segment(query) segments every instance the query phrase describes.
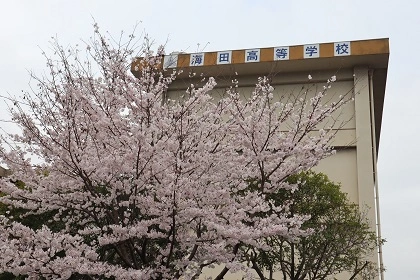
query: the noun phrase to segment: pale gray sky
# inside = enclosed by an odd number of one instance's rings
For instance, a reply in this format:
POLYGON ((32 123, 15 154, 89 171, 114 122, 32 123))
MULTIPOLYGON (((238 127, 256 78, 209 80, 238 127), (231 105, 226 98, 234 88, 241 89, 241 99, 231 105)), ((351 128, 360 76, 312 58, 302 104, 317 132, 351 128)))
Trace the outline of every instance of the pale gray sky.
MULTIPOLYGON (((39 74, 45 67, 45 62, 41 54, 41 49, 48 51, 48 42, 52 36, 57 36, 63 44, 75 44, 92 35, 93 17, 102 28, 117 37, 122 29, 130 33, 138 22, 138 33, 145 31, 159 43, 167 43, 167 51, 184 50, 188 52, 196 51, 198 42, 201 48, 207 44, 205 51, 291 45, 389 37, 391 51, 378 162, 379 167, 380 199, 383 235, 388 241, 384 247, 384 261, 387 268, 385 279, 420 280, 418 265, 420 258, 419 220, 420 206, 420 183, 417 175, 420 155, 418 140, 420 136, 420 97, 418 79, 420 63, 420 2, 403 0, 397 1, 335 0, 301 1, 225 0, 201 1, 197 0, 185 1, 156 1, 138 0, 134 1, 86 0, 65 1, 61 0, 1 0, 0 35, 0 95, 17 95, 28 88, 29 77, 26 70, 33 70, 39 74)), ((4 100, 0 98, 0 119, 7 120, 8 116, 4 100)), ((13 128, 7 123, 0 120, 0 127, 8 130, 13 128)))

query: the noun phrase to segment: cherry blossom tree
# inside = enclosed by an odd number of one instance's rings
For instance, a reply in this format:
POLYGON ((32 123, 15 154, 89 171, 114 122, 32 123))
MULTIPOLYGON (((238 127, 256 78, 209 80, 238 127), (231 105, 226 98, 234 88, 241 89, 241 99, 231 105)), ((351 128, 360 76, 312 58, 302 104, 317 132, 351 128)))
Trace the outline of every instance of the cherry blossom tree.
POLYGON ((277 206, 265 197, 281 188, 290 191, 298 186, 285 181, 289 176, 309 169, 333 152, 330 143, 335 131, 323 124, 352 97, 345 93, 334 103, 324 98, 335 77, 327 81, 325 88, 309 99, 307 88, 293 98, 277 99, 267 77, 260 78, 250 98, 244 98, 235 84, 226 89, 226 96, 217 102, 210 93, 217 83, 214 78, 207 78, 202 86, 190 85, 182 100, 168 100, 165 94, 179 72, 167 73, 161 70, 162 47, 154 53, 147 43, 138 48, 132 34, 126 41, 108 39, 95 27, 94 35, 85 47, 64 48, 55 40, 53 57, 46 55, 47 73, 43 76, 31 75, 35 82, 33 90, 14 102, 11 111, 13 119, 21 128, 21 134, 2 138, 1 159, 14 174, 0 180, 1 202, 11 209, 23 209, 17 217, 3 213, 0 217, 0 271, 36 278, 73 279, 197 279, 204 268, 220 264, 216 279, 222 279, 228 271, 243 271, 245 276, 252 279, 251 268, 243 263, 242 248, 251 246, 263 250, 268 250, 267 237, 278 236, 290 240, 311 233, 299 228, 309 216, 291 215, 288 205, 277 206), (134 77, 129 70, 134 56, 142 56, 139 78, 134 77), (28 225, 28 217, 50 217, 37 227, 28 225), (252 191, 248 187, 250 180, 258 185, 252 191), (24 186, 13 184, 18 180, 24 182, 24 186), (260 215, 269 212, 276 215, 260 215))

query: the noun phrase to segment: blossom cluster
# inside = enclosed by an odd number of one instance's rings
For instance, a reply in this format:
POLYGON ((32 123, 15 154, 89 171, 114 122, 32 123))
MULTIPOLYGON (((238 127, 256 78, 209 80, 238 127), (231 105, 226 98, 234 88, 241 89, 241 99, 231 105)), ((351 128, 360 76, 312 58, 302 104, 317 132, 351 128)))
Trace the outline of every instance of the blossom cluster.
POLYGON ((344 96, 334 104, 323 103, 327 87, 310 99, 303 94, 293 100, 278 99, 267 78, 259 79, 250 98, 244 98, 236 85, 227 89, 225 97, 218 101, 212 98, 211 92, 217 84, 215 78, 208 78, 203 86, 190 85, 182 100, 168 100, 165 95, 178 72, 167 74, 159 70, 163 49, 155 53, 144 47, 140 78, 133 77, 127 67, 133 54, 131 42, 115 47, 97 31, 86 51, 91 60, 81 61, 80 50, 67 51, 55 44, 57 59, 48 59, 49 77, 36 78, 38 89, 24 96, 26 105, 16 104, 12 118, 22 127, 22 133, 12 138, 17 145, 10 149, 3 147, 0 154, 2 160, 13 172, 13 176, 0 180, 1 202, 13 209, 24 209, 19 217, 2 217, 0 224, 0 270, 34 278, 41 277, 63 279, 84 275, 94 278, 137 279, 195 279, 204 268, 223 263, 230 269, 247 269, 241 257, 246 247, 267 248, 264 237, 281 236, 292 239, 308 233, 299 227, 308 217, 290 215, 287 205, 276 207, 264 196, 281 188, 294 189, 285 182, 290 175, 309 169, 333 152, 329 144, 335 133, 327 128, 319 129, 320 125, 347 102, 344 96), (37 217, 48 215, 52 218, 40 228, 33 229, 22 223, 22 217, 31 215, 37 217), (24 182, 24 187, 15 185, 16 179, 24 182), (29 157, 38 159, 36 167, 29 157))

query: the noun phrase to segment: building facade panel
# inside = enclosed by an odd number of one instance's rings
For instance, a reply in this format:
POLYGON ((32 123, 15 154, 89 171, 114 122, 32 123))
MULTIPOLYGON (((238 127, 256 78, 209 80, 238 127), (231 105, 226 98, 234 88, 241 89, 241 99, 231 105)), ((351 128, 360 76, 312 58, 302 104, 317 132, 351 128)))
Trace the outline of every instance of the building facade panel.
MULTIPOLYGON (((332 144, 337 150, 336 154, 323 160, 313 169, 326 173, 333 181, 341 183, 342 190, 347 193, 351 201, 358 203, 362 210, 366 212, 372 228, 380 236, 380 224, 376 161, 378 150, 389 55, 389 39, 371 39, 373 40, 348 41, 290 46, 267 48, 256 48, 241 50, 223 51, 223 60, 229 59, 228 63, 218 63, 219 56, 212 53, 204 54, 205 59, 202 66, 189 67, 190 54, 180 54, 177 59, 177 67, 185 72, 170 86, 166 97, 170 99, 179 99, 188 94, 185 90, 192 84, 201 84, 197 78, 189 79, 191 72, 197 73, 196 77, 215 77, 218 84, 211 93, 216 101, 221 98, 232 84, 232 80, 237 80, 241 94, 245 97, 250 96, 259 77, 267 76, 274 88, 274 98, 278 100, 288 100, 308 90, 308 96, 312 96, 322 89, 326 81, 333 75, 337 77, 337 81, 328 92, 327 98, 328 102, 336 102, 340 96, 347 93, 354 94, 354 101, 333 117, 340 120, 333 125, 337 132, 332 144)), ((372 251, 372 260, 382 267, 381 247, 378 254, 372 251)), ((224 279, 240 279, 239 274, 230 275, 224 279)), ((349 279, 342 274, 338 279, 349 279)), ((211 270, 206 270, 207 275, 213 274, 211 270)), ((383 280, 383 273, 377 277, 383 280)), ((325 123, 321 125, 331 125, 331 123, 325 123)), ((276 279, 282 279, 279 275, 276 279)))

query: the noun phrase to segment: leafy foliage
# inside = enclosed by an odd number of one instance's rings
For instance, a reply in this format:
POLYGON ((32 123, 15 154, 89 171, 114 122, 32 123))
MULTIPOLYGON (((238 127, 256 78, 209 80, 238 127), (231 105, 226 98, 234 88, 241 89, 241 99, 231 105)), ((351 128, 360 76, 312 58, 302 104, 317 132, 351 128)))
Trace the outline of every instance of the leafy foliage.
POLYGON ((290 215, 310 215, 309 219, 302 224, 301 229, 310 231, 309 235, 293 239, 281 236, 267 238, 267 242, 273 250, 253 250, 250 259, 254 264, 254 268, 258 270, 266 269, 270 272, 279 271, 283 274, 283 279, 325 279, 346 270, 352 279, 358 275, 365 275, 364 279, 372 279, 377 273, 377 269, 374 264, 369 261, 370 254, 376 249, 377 243, 376 234, 371 228, 368 221, 360 211, 359 205, 349 202, 346 194, 340 190, 340 185, 333 183, 323 173, 304 172, 288 177, 288 183, 296 185, 297 189, 293 192, 280 189, 275 193, 270 194, 265 197, 276 205, 283 205, 287 204, 290 209, 290 215))

